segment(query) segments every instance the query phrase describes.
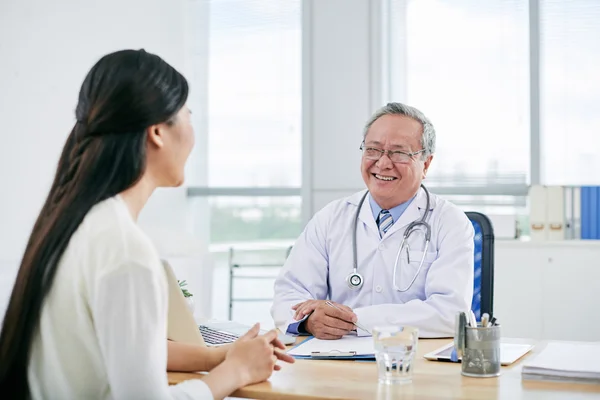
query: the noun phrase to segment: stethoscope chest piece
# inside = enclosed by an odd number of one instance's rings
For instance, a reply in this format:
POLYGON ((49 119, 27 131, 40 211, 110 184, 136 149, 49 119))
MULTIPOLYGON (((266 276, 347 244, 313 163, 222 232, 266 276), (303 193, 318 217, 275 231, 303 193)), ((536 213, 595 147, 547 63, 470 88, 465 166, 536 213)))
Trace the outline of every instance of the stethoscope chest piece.
POLYGON ((346 280, 349 287, 349 288, 354 290, 359 289, 362 287, 364 281, 362 275, 356 272, 353 272, 347 276, 346 280))

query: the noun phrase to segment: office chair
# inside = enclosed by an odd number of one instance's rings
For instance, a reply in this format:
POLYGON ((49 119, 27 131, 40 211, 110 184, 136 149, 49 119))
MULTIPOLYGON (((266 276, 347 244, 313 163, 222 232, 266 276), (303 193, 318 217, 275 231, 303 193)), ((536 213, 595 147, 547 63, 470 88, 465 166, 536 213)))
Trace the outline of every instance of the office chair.
POLYGON ((474 230, 474 290, 471 308, 477 320, 480 320, 482 313, 488 313, 491 317, 493 313, 494 268, 494 235, 492 223, 486 215, 478 212, 465 212, 473 226, 474 230))

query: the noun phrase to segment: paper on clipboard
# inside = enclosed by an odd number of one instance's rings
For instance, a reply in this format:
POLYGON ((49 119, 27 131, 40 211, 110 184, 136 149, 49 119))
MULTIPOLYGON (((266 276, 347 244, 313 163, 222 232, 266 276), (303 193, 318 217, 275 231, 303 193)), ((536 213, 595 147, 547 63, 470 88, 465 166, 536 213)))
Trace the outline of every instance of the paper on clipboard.
POLYGON ((368 336, 362 337, 348 335, 336 340, 323 340, 315 338, 307 339, 286 353, 296 358, 332 358, 351 359, 355 358, 359 359, 370 358, 374 358, 375 351, 374 347, 373 338, 368 336))

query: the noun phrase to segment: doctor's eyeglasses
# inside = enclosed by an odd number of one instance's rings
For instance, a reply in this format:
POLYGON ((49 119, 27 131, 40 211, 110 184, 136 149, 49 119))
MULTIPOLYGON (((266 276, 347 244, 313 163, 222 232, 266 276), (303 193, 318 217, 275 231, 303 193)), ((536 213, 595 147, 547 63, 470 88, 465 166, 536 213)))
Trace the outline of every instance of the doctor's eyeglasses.
POLYGON ((424 152, 424 149, 414 152, 395 151, 389 150, 385 150, 373 147, 366 147, 364 142, 362 142, 360 148, 362 150, 364 158, 371 160, 379 160, 385 153, 389 157, 392 162, 397 163, 407 163, 413 160, 414 156, 424 152))

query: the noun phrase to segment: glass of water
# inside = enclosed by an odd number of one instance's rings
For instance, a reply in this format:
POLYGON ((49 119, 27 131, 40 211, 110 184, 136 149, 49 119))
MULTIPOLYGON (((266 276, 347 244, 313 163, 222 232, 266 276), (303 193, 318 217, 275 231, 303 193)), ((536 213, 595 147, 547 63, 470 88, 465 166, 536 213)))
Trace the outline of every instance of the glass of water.
POLYGON ((407 327, 390 325, 388 326, 376 326, 373 330, 373 335, 379 382, 385 384, 399 384, 412 382, 413 369, 418 340, 418 329, 414 327, 407 327))

